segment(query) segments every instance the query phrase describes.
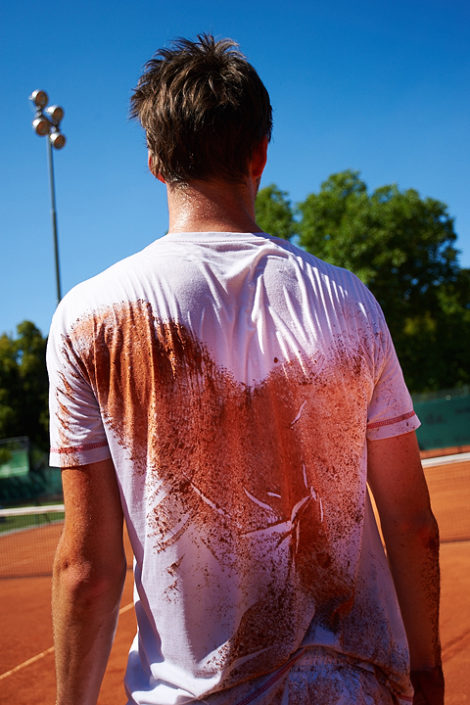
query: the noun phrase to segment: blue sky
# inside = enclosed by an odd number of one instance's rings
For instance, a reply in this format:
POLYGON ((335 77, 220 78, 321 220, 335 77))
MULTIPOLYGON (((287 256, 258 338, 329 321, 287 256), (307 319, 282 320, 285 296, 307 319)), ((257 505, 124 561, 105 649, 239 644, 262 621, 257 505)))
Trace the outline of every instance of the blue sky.
POLYGON ((147 172, 145 138, 139 126, 128 119, 128 100, 145 62, 159 48, 179 36, 193 37, 202 31, 236 39, 261 76, 270 93, 274 111, 274 130, 263 185, 275 183, 295 202, 301 201, 332 173, 350 168, 360 171, 370 190, 392 182, 446 202, 455 221, 461 265, 470 267, 470 198, 468 177, 470 160, 470 6, 467 0, 371 0, 281 3, 240 0, 236 3, 139 0, 48 4, 22 0, 4 4, 0 16, 0 62, 4 95, 1 114, 0 235, 2 267, 0 281, 0 332, 14 333, 17 323, 29 318, 46 334, 56 302, 46 143, 32 132, 33 112, 27 97, 36 87, 47 91, 52 101, 66 108, 62 128, 69 141, 63 151, 54 154, 62 287, 64 292, 167 232, 166 190, 147 172))

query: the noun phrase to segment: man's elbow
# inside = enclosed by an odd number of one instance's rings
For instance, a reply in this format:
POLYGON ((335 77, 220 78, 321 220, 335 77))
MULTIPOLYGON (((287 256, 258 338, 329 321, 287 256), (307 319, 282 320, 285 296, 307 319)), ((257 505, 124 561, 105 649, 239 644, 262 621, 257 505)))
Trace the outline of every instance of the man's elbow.
POLYGON ((416 524, 416 534, 420 542, 424 548, 428 549, 432 552, 437 552, 439 549, 439 528, 435 517, 431 510, 416 524))
POLYGON ((111 604, 119 602, 126 573, 126 563, 124 555, 114 561, 98 562, 75 557, 58 554, 54 562, 53 577, 54 585, 58 587, 62 595, 67 597, 77 605, 81 605, 84 610, 88 610, 103 602, 111 604))
POLYGON ((395 535, 401 536, 403 540, 407 542, 411 541, 431 551, 438 551, 439 545, 439 530, 437 521, 431 509, 430 508, 422 512, 416 513, 407 517, 401 517, 394 522, 393 533, 395 535))

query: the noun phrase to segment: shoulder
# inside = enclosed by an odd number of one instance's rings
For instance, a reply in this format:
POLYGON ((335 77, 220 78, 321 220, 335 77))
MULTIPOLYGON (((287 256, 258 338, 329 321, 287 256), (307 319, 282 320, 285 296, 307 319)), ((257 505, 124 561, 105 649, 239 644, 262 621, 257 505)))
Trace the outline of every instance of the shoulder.
POLYGON ((59 304, 52 319, 50 334, 64 333, 73 329, 83 318, 98 315, 100 311, 112 305, 132 298, 134 292, 138 298, 138 283, 145 268, 158 251, 162 249, 160 240, 157 240, 142 250, 125 258, 120 260, 96 275, 81 282, 68 291, 59 304))
POLYGON ((363 282, 351 271, 321 259, 290 242, 270 236, 271 241, 293 259, 304 277, 308 278, 320 294, 337 305, 358 308, 365 315, 370 316, 374 319, 383 319, 383 314, 379 305, 373 294, 363 282))
POLYGON ((347 283, 365 291, 370 295, 369 291, 366 287, 354 273, 347 269, 338 266, 321 259, 291 242, 269 235, 269 240, 278 247, 288 253, 299 262, 303 262, 306 266, 318 272, 320 276, 332 281, 336 281, 339 283, 347 283))

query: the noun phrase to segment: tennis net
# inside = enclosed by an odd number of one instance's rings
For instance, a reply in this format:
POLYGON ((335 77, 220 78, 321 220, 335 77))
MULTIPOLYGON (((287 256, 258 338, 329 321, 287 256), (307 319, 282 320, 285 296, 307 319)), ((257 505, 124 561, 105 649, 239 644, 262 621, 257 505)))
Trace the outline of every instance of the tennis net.
POLYGON ((64 517, 64 505, 52 505, 50 506, 0 509, 0 579, 19 577, 48 576, 52 574, 52 565, 54 555, 62 529, 64 517))

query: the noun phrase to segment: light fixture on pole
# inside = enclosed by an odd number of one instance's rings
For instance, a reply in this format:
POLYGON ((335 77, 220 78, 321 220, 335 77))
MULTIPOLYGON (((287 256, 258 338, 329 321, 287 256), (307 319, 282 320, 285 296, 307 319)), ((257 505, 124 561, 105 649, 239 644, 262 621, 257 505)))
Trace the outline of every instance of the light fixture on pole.
POLYGON ((55 105, 51 105, 47 107, 48 100, 48 96, 46 92, 41 90, 35 90, 29 98, 34 105, 36 110, 32 125, 35 132, 40 136, 47 136, 49 173, 50 181, 51 203, 51 212, 54 247, 56 280, 57 298, 58 304, 61 299, 61 290, 59 260, 55 191, 53 157, 52 146, 56 149, 61 149, 65 146, 66 140, 65 136, 60 132, 60 123, 64 115, 64 111, 62 107, 55 105))

